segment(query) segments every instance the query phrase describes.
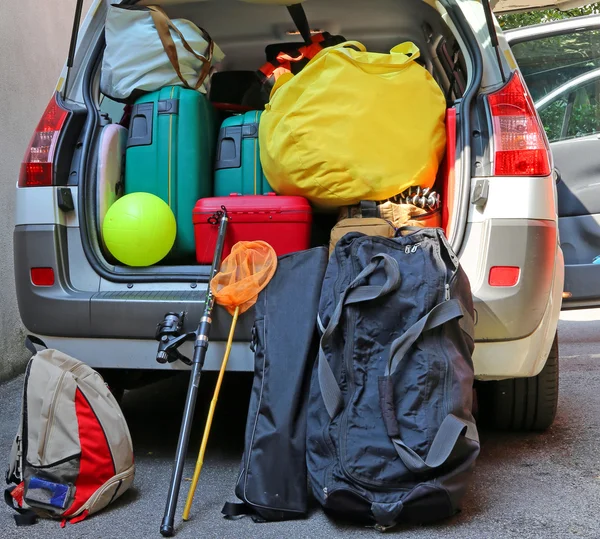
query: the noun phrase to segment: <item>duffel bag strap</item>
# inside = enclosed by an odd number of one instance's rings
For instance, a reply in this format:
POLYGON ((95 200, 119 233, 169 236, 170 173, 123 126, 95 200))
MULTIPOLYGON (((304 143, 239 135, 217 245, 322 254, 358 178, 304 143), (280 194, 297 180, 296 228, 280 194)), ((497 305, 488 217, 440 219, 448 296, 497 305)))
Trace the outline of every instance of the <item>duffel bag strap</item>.
POLYGON ((410 448, 404 444, 400 438, 391 438, 397 452, 406 467, 413 473, 422 473, 439 467, 447 461, 461 435, 476 442, 480 442, 475 424, 472 422, 463 420, 449 413, 444 419, 433 441, 425 461, 410 448))
POLYGON ((227 520, 231 520, 238 519, 246 516, 250 516, 255 523, 264 523, 268 521, 263 518, 255 511, 250 506, 245 503, 238 503, 226 502, 223 507, 221 512, 227 520))
POLYGON ((37 523, 38 517, 34 511, 30 509, 24 509, 18 504, 22 502, 22 498, 23 482, 22 484, 4 490, 4 499, 6 504, 19 514, 14 515, 15 522, 17 526, 29 526, 37 523), (17 501, 21 498, 21 502, 17 501))
POLYGON ((400 440, 400 431, 396 417, 393 385, 391 377, 398 369, 400 364, 410 348, 424 332, 428 331, 441 326, 454 319, 467 319, 461 326, 468 333, 473 327, 471 316, 457 299, 451 299, 439 304, 412 326, 400 337, 392 343, 389 359, 385 375, 379 382, 380 404, 387 432, 390 437, 399 456, 407 468, 415 473, 427 471, 438 467, 445 463, 455 446, 458 439, 461 435, 478 442, 478 436, 476 426, 471 422, 463 420, 451 414, 444 419, 433 441, 426 459, 424 460, 400 440))
MULTIPOLYGON (((428 314, 424 316, 412 326, 402 335, 392 342, 388 363, 385 374, 387 378, 397 371, 400 363, 403 359, 408 351, 423 333, 441 326, 454 319, 471 318, 470 314, 463 307, 460 301, 456 299, 449 299, 435 306, 428 314)), ((474 325, 467 320, 461 325, 464 330, 472 329, 474 325)), ((473 338, 472 334, 468 335, 473 338)))
POLYGON ((327 360, 324 350, 324 345, 329 341, 340 322, 342 313, 345 306, 370 301, 384 296, 398 289, 401 282, 400 272, 398 262, 389 255, 381 253, 373 256, 370 263, 343 292, 329 323, 325 329, 320 341, 318 365, 318 376, 321 393, 327 410, 332 419, 343 408, 343 396, 330 365, 327 360), (381 261, 386 275, 386 280, 383 285, 371 286, 359 286, 362 281, 377 271, 381 261))
POLYGON ((366 218, 381 218, 377 202, 368 200, 364 200, 360 202, 360 209, 361 217, 366 218))

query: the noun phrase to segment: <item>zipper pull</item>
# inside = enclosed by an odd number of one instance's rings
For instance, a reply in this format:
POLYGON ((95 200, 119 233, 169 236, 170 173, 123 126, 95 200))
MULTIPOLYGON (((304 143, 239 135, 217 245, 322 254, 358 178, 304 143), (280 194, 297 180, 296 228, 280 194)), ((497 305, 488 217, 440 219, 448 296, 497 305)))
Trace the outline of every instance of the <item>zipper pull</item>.
POLYGON ((450 300, 451 295, 450 292, 450 286, 449 284, 445 284, 445 299, 446 301, 450 300))
POLYGON ((325 487, 324 486, 323 491, 325 498, 329 497, 328 496, 328 489, 329 488, 325 487))

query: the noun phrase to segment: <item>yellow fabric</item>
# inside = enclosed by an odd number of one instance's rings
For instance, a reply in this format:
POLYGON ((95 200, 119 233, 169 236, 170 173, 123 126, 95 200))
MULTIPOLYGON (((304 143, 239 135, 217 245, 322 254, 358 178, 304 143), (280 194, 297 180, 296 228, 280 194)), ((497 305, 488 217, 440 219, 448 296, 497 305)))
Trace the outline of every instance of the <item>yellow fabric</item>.
POLYGON ((446 136, 444 122, 446 103, 443 93, 428 71, 414 61, 419 55, 419 49, 410 41, 399 45, 388 54, 370 53, 359 42, 347 42, 322 50, 299 74, 280 77, 271 94, 271 100, 261 118, 259 133, 262 165, 269 183, 278 194, 304 196, 317 206, 330 207, 356 204, 361 200, 381 200, 393 197, 411 186, 432 187, 444 153, 446 136))

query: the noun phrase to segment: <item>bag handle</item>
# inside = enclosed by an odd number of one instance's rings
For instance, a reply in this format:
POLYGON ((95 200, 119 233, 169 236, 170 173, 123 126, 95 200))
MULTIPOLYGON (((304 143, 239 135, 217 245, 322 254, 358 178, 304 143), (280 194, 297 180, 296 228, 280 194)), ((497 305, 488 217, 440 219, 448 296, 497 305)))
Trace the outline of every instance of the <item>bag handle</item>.
POLYGON ((214 43, 207 31, 199 27, 198 28, 207 42, 207 56, 196 53, 187 42, 179 29, 174 24, 162 8, 155 6, 147 6, 162 44, 171 64, 182 82, 186 88, 191 89, 198 90, 204 82, 210 71, 214 48, 214 43), (179 37, 185 49, 203 64, 198 80, 193 88, 187 81, 186 81, 181 72, 176 46, 169 29, 172 29, 179 37))
POLYGON ((319 347, 318 366, 318 381, 324 403, 330 418, 334 418, 343 406, 343 396, 330 365, 325 355, 324 346, 330 339, 339 325, 344 306, 375 300, 393 292, 399 288, 401 283, 401 276, 398 262, 388 254, 381 253, 372 257, 370 264, 361 272, 343 292, 332 316, 321 338, 319 347), (360 286, 362 281, 377 271, 380 262, 383 262, 383 269, 387 278, 384 284, 375 286, 364 285, 360 286))
POLYGON ((418 47, 412 42, 405 42, 395 46, 390 52, 391 55, 396 55, 400 54, 404 56, 408 56, 412 60, 417 60, 420 56, 420 51, 418 47))
MULTIPOLYGON (((362 61, 349 55, 344 56, 358 67, 365 66, 375 69, 379 68, 386 69, 397 69, 408 65, 420 56, 420 49, 412 42, 404 42, 391 49, 390 54, 393 62, 387 63, 374 63, 362 61)), ((350 41, 326 48, 319 52, 310 62, 316 61, 324 55, 335 51, 339 51, 345 48, 350 48, 354 47, 358 48, 360 52, 367 52, 366 48, 362 43, 355 41, 350 41)))
POLYGON ((28 335, 25 340, 25 345, 28 350, 35 356, 38 352, 34 345, 42 346, 45 350, 49 347, 39 338, 32 335, 28 335))
POLYGON ((387 433, 393 443, 398 455, 406 467, 414 473, 421 473, 437 468, 446 462, 461 435, 478 442, 478 436, 476 426, 471 422, 463 420, 451 414, 445 417, 433 441, 425 461, 401 440, 397 418, 392 377, 396 372, 409 349, 423 333, 439 327, 453 320, 458 319, 462 329, 472 336, 472 324, 470 315, 458 299, 450 299, 439 304, 412 326, 401 336, 392 343, 387 367, 384 376, 379 379, 379 388, 380 406, 387 433))

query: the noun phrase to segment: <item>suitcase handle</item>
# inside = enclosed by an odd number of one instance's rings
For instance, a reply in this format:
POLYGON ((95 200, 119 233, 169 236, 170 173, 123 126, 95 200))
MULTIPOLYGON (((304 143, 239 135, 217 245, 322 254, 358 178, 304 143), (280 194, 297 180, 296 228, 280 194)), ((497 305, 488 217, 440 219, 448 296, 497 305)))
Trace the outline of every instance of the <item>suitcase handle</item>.
POLYGON ((138 146, 151 145, 152 142, 154 107, 154 102, 143 103, 135 104, 132 109, 127 142, 127 148, 138 146))
POLYGON ((220 170, 241 167, 241 151, 242 139, 249 138, 258 139, 258 123, 252 123, 250 124, 221 128, 219 135, 218 148, 215 169, 220 170))

